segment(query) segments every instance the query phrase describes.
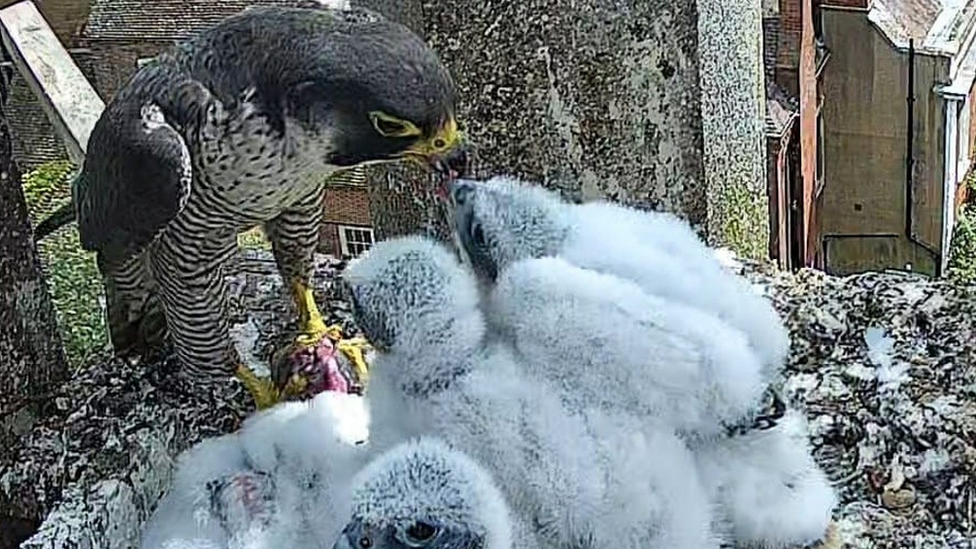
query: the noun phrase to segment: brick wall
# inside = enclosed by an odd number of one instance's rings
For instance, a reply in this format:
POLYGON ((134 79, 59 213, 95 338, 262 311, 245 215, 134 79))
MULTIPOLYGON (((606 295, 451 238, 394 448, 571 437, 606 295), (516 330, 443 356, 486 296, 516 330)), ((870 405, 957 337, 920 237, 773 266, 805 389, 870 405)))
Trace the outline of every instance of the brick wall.
POLYGON ((764 75, 768 83, 775 83, 776 67, 778 60, 779 20, 778 15, 764 17, 762 22, 763 36, 763 51, 764 75))
POLYGON ((87 21, 90 10, 90 0, 33 0, 38 8, 62 43, 69 47, 75 44, 75 39, 79 36, 87 21))
POLYGON ((67 152, 41 105, 36 99, 24 78, 17 73, 10 83, 11 89, 6 109, 9 113, 14 157, 23 171, 27 172, 46 162, 67 158, 67 152))
POLYGON ((803 25, 804 11, 809 9, 810 0, 779 0, 779 23, 777 27, 776 42, 777 46, 776 59, 775 81, 792 95, 799 96, 797 80, 803 25))
POLYGON ((99 95, 107 102, 113 97, 116 92, 137 69, 137 62, 138 58, 152 57, 171 46, 173 41, 111 41, 91 40, 88 45, 94 66, 94 73, 92 83, 99 95))
POLYGON ((324 204, 325 213, 324 218, 326 222, 363 226, 371 226, 372 222, 370 212, 368 190, 365 186, 355 186, 333 185, 327 191, 324 204))
POLYGON ((318 253, 328 254, 341 259, 341 247, 338 235, 338 225, 334 223, 323 223, 320 230, 320 236, 318 248, 318 253))
POLYGON ((320 233, 319 252, 341 257, 341 247, 339 239, 339 225, 346 225, 372 227, 372 222, 369 204, 369 195, 367 186, 334 185, 327 189, 324 205, 324 221, 320 233))

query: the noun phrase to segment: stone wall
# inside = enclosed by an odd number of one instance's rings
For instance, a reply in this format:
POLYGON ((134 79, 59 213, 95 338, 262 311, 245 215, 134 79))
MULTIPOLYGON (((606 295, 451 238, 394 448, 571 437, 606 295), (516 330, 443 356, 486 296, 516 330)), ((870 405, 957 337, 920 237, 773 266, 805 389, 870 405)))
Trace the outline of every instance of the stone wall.
MULTIPOLYGON (((460 114, 479 152, 474 174, 481 176, 506 172, 537 180, 577 200, 606 198, 646 208, 679 212, 717 243, 729 244, 746 255, 766 256, 768 233, 767 199, 764 183, 762 63, 760 0, 741 0, 734 2, 647 2, 639 0, 549 0, 545 2, 496 2, 412 0, 392 4, 381 0, 360 0, 352 2, 382 11, 422 32, 451 68, 460 89, 460 114)), ((432 205, 422 217, 429 225, 439 212, 432 205)))

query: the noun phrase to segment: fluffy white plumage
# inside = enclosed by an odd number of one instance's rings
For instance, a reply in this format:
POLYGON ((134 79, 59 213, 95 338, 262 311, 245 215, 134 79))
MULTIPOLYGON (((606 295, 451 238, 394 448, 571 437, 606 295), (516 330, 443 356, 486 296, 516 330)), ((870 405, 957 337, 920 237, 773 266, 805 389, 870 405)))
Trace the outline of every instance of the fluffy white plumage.
POLYGON ((770 548, 789 548, 806 546, 822 540, 831 521, 831 515, 839 500, 827 477, 812 457, 805 418, 798 411, 788 411, 771 429, 751 431, 741 435, 714 440, 695 448, 701 477, 719 506, 720 513, 716 518, 716 528, 728 538, 752 546, 770 548))
POLYGON ((507 503, 489 473, 469 457, 439 440, 424 437, 399 444, 379 456, 361 470, 353 480, 351 517, 341 537, 335 544, 336 549, 410 547, 445 548, 480 547, 486 549, 508 549, 512 547, 513 525, 507 503))
POLYGON ((648 293, 708 311, 745 333, 749 342, 764 364, 764 376, 773 381, 788 353, 789 337, 778 315, 767 300, 755 293, 747 282, 724 269, 713 253, 684 221, 670 213, 646 212, 611 202, 565 203, 556 192, 506 176, 498 176, 485 181, 456 181, 452 189, 455 207, 457 235, 472 265, 483 279, 492 279, 516 260, 532 257, 559 256, 574 265, 631 280, 648 293))
POLYGON ((179 456, 173 483, 144 528, 141 548, 146 549, 267 549, 282 547, 309 548, 330 546, 343 528, 339 517, 348 509, 348 481, 366 454, 366 447, 355 445, 368 437, 368 415, 362 397, 326 391, 307 403, 295 402, 284 403, 249 418, 237 433, 202 441, 179 456))
POLYGON ((710 529, 711 509, 696 472, 693 456, 671 431, 644 429, 633 416, 586 407, 571 414, 549 382, 530 375, 514 361, 511 350, 503 341, 487 342, 476 281, 447 249, 423 238, 409 237, 382 242, 347 267, 343 276, 351 291, 358 324, 383 352, 376 357, 369 389, 374 426, 371 443, 381 447, 395 443, 403 433, 426 432, 444 439, 482 463, 499 483, 517 518, 532 529, 515 537, 514 546, 556 548, 648 547, 701 548, 717 546, 710 529))
POLYGON ((690 438, 705 484, 718 506, 716 529, 737 542, 777 547, 814 542, 825 534, 837 498, 826 477, 811 457, 802 418, 791 412, 775 428, 722 437, 722 424, 742 423, 758 410, 759 397, 768 384, 776 381, 788 347, 788 336, 775 310, 742 279, 729 273, 683 221, 668 214, 643 212, 610 203, 567 204, 551 191, 500 176, 485 182, 459 182, 453 189, 456 235, 468 260, 481 277, 490 311, 491 329, 510 340, 528 369, 555 383, 574 406, 593 401, 610 409, 623 408, 698 436, 690 438))
POLYGON ((513 535, 526 536, 526 528, 511 516, 506 501, 489 474, 468 456, 436 439, 405 439, 382 452, 368 444, 360 444, 368 434, 368 416, 359 396, 327 392, 316 396, 310 404, 287 402, 249 418, 238 433, 203 441, 180 456, 175 480, 144 530, 142 549, 305 549, 346 548, 403 549, 422 546, 432 549, 479 547, 486 549, 511 549, 513 535), (437 540, 417 546, 423 527, 437 540))
POLYGON ((724 426, 749 421, 766 388, 760 373, 761 365, 741 332, 701 310, 645 293, 635 283, 607 274, 577 267, 558 257, 519 260, 503 271, 490 294, 489 305, 499 329, 511 340, 525 367, 539 376, 555 382, 574 407, 594 405, 636 414, 643 418, 659 420, 682 433, 709 437, 724 433, 724 426))

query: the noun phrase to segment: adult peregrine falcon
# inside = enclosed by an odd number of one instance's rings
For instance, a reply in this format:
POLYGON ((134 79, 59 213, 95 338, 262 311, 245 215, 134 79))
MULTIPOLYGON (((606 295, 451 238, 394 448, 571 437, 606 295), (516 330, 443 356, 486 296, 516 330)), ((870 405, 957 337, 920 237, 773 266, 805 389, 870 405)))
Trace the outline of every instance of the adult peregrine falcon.
POLYGON ((317 245, 328 174, 371 163, 412 160, 444 172, 464 169, 466 150, 455 116, 455 87, 451 77, 432 49, 406 27, 365 9, 340 10, 267 7, 248 9, 230 17, 143 66, 119 91, 93 127, 84 164, 72 187, 73 206, 38 227, 38 238, 76 217, 83 248, 97 252, 98 267, 105 277, 112 343, 119 353, 156 347, 169 333, 183 374, 196 386, 232 375, 242 362, 230 338, 223 265, 236 250, 238 233, 261 224, 272 245, 279 272, 290 289, 300 317, 301 345, 314 345, 329 332, 309 287, 313 254, 317 245))

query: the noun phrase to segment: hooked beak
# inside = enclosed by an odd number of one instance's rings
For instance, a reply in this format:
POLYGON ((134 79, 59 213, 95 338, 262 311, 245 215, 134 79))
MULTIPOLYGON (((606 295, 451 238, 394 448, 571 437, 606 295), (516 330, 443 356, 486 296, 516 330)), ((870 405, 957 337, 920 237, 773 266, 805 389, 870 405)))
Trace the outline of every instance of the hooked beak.
POLYGON ((450 180, 465 175, 469 167, 469 161, 472 150, 471 146, 458 127, 455 119, 452 117, 447 119, 433 135, 420 140, 404 152, 403 156, 426 166, 450 180))

